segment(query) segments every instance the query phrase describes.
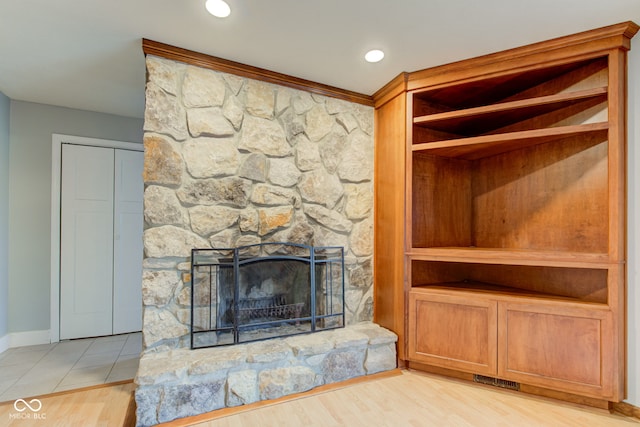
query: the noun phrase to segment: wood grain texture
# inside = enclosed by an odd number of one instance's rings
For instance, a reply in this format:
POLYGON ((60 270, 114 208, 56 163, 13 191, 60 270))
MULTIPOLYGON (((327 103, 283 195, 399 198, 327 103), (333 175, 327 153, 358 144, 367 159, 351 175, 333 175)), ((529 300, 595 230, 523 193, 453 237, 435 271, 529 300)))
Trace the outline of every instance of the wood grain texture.
POLYGON ((142 48, 145 55, 152 55, 200 67, 228 73, 244 77, 267 82, 322 95, 370 106, 375 105, 371 96, 295 77, 221 58, 177 47, 148 39, 142 39, 142 48))
POLYGON ((494 292, 498 293, 536 296, 542 298, 558 298, 565 297, 580 302, 607 304, 608 300, 608 291, 609 269, 601 268, 597 269, 538 266, 449 262, 411 260, 412 270, 411 283, 413 287, 444 288, 448 287, 462 292, 466 287, 475 292, 494 292), (456 281, 459 285, 452 286, 456 281), (479 282, 479 286, 472 285, 479 282))
MULTIPOLYGON (((0 403, 0 424, 4 426, 30 427, 45 426, 86 427, 96 426, 107 427, 117 426, 130 427, 135 426, 135 401, 133 395, 135 386, 132 381, 79 389, 42 396, 37 396, 43 406, 36 414, 30 411, 18 412, 14 407, 14 402, 0 403), (30 418, 21 418, 19 414, 24 414, 30 418)), ((25 397, 25 401, 30 401, 33 397, 25 397)))
POLYGON ((375 108, 380 108, 386 103, 401 95, 404 96, 406 89, 406 85, 408 77, 408 73, 402 72, 392 80, 372 95, 375 108))
POLYGON ((621 368, 615 373, 618 378, 618 395, 625 396, 626 392, 625 380, 627 375, 627 311, 626 292, 627 228, 627 146, 626 142, 627 130, 627 60, 626 53, 622 51, 614 51, 609 57, 609 120, 610 124, 609 133, 609 167, 610 171, 608 183, 609 201, 609 256, 612 262, 617 262, 619 268, 611 273, 610 299, 613 311, 614 339, 617 362, 621 368))
MULTIPOLYGON (((406 78, 407 131, 406 181, 396 189, 405 193, 406 250, 405 289, 410 306, 407 326, 408 364, 422 363, 448 369, 465 360, 456 370, 479 373, 491 363, 497 363, 502 374, 522 382, 523 386, 578 395, 585 399, 618 401, 625 396, 626 355, 625 278, 626 240, 626 52, 639 26, 628 22, 407 74, 406 78), (471 301, 499 306, 495 328, 483 336, 473 327, 492 329, 471 301), (471 368, 492 344, 498 347, 496 359, 479 368, 471 368), (467 340, 477 353, 455 343, 467 340), (448 305, 437 298, 459 301, 448 305), (486 337, 497 332, 497 343, 486 337), (465 339, 447 341, 451 335, 465 339)), ((395 82, 393 94, 403 86, 395 82)))
MULTIPOLYGON (((453 424, 486 427, 516 425, 534 425, 538 427, 637 426, 640 419, 640 408, 624 403, 615 403, 612 408, 618 413, 609 413, 607 402, 526 386, 527 391, 519 393, 440 376, 458 374, 454 371, 417 365, 423 370, 432 369, 437 375, 427 374, 412 370, 397 371, 316 393, 306 393, 275 403, 234 408, 234 411, 218 411, 174 422, 174 426, 229 427, 334 426, 400 426, 449 425, 453 424), (555 399, 532 396, 529 392, 555 399)), ((9 420, 9 415, 15 413, 12 402, 0 403, 0 419, 3 425, 11 426, 118 427, 133 427, 135 423, 135 402, 133 398, 133 383, 101 387, 99 398, 92 390, 80 390, 41 397, 47 420, 9 420), (95 412, 109 412, 108 418, 102 418, 95 412)), ((460 373, 460 377, 469 381, 471 374, 460 373)))
MULTIPOLYGON (((594 138, 601 141, 607 141, 608 122, 595 123, 518 131, 502 133, 497 135, 487 135, 465 138, 457 138, 441 141, 413 144, 412 151, 421 151, 426 154, 470 160, 476 160, 532 146, 556 141, 565 138, 570 138, 582 135, 588 138, 594 138)), ((433 131, 428 132, 433 135, 433 131)))
POLYGON ((401 369, 393 369, 395 370, 381 372, 376 374, 358 377, 336 383, 326 384, 312 389, 308 391, 284 396, 276 399, 260 401, 242 406, 224 408, 207 413, 183 418, 159 424, 159 426, 166 427, 179 427, 197 425, 203 421, 216 420, 222 418, 239 414, 262 408, 283 404, 305 398, 311 397, 322 394, 334 392, 344 388, 365 383, 402 375, 401 369))
POLYGON ((619 414, 612 414, 605 410, 565 403, 528 395, 412 371, 403 371, 402 375, 364 383, 275 405, 267 406, 195 425, 200 427, 311 426, 333 427, 352 426, 356 427, 385 426, 465 426, 486 427, 521 425, 543 427, 626 426, 636 425, 632 419, 619 414))
MULTIPOLYGON (((546 388, 538 387, 525 384, 520 384, 520 392, 528 394, 575 404, 606 410, 610 410, 614 408, 616 404, 602 399, 588 397, 546 388)), ((452 379, 468 382, 474 382, 473 374, 465 372, 427 365, 417 362, 408 362, 407 369, 436 375, 452 379)), ((492 387, 481 384, 475 384, 479 387, 492 387)), ((630 413, 625 415, 633 417, 630 413)))
POLYGON ((417 101, 413 113, 418 116, 521 100, 598 87, 605 87, 607 83, 606 67, 608 60, 600 51, 587 57, 578 59, 572 58, 527 68, 514 68, 498 74, 469 79, 461 82, 456 80, 411 91, 417 101))
POLYGON ((417 292, 411 291, 409 297, 408 351, 410 359, 438 366, 463 370, 469 372, 488 375, 497 375, 497 328, 496 324, 497 318, 496 302, 487 296, 442 295, 425 291, 417 292))
POLYGON ((540 64, 547 64, 555 62, 566 62, 566 58, 570 57, 576 60, 592 58, 603 51, 620 48, 626 50, 630 49, 630 40, 637 32, 640 27, 632 22, 624 22, 618 24, 533 44, 467 60, 457 62, 416 72, 410 74, 407 86, 408 90, 412 90, 454 81, 473 80, 488 76, 495 76, 514 69, 524 69, 540 68, 540 64))
POLYGON ((608 281, 609 285, 609 299, 612 310, 612 347, 614 362, 619 368, 612 373, 616 378, 617 389, 616 393, 623 398, 627 396, 628 367, 627 358, 628 352, 627 343, 627 317, 626 280, 627 276, 626 267, 626 263, 619 263, 610 268, 608 281))
POLYGON ((538 116, 548 111, 553 111, 568 106, 577 104, 586 99, 594 99, 598 103, 606 100, 607 88, 603 87, 550 95, 470 108, 414 117, 414 124, 426 127, 444 130, 452 128, 461 133, 482 134, 488 131, 481 125, 486 125, 492 128, 501 127, 499 123, 506 123, 521 122, 525 118, 538 116))
POLYGON ((399 337, 398 346, 398 358, 404 360, 405 311, 404 288, 404 237, 405 231, 404 214, 405 204, 404 197, 406 128, 405 124, 406 114, 406 97, 403 93, 375 110, 376 128, 375 134, 374 209, 374 321, 396 333, 399 337))
POLYGON ((556 267, 602 268, 611 267, 607 254, 601 253, 568 252, 560 251, 520 250, 513 249, 462 247, 444 247, 442 248, 413 248, 406 254, 413 259, 440 261, 465 262, 494 264, 519 265, 532 265, 556 267))
POLYGON ((470 214, 472 210, 472 164, 464 160, 446 158, 428 155, 415 151, 412 155, 411 198, 411 247, 416 248, 446 246, 471 246, 473 241, 472 230, 472 218, 470 214))
POLYGON ((640 420, 640 408, 625 402, 619 402, 612 405, 612 410, 618 413, 625 415, 625 416, 635 418, 640 420))
POLYGON ((613 51, 609 58, 609 77, 610 81, 609 90, 609 150, 608 154, 610 173, 608 182, 609 200, 609 245, 611 261, 621 261, 626 259, 626 206, 627 146, 626 142, 627 128, 627 115, 626 110, 627 100, 626 53, 621 51, 613 51))
POLYGON ((582 136, 567 139, 481 159, 474 163, 472 220, 474 237, 472 245, 478 247, 547 250, 594 253, 608 253, 608 180, 607 143, 582 136))
POLYGON ((572 306, 549 302, 524 303, 502 302, 498 304, 498 345, 499 349, 498 364, 498 377, 553 389, 561 390, 614 401, 618 401, 622 398, 617 393, 616 377, 613 373, 617 366, 614 360, 613 337, 610 311, 605 307, 598 309, 587 306, 572 306))

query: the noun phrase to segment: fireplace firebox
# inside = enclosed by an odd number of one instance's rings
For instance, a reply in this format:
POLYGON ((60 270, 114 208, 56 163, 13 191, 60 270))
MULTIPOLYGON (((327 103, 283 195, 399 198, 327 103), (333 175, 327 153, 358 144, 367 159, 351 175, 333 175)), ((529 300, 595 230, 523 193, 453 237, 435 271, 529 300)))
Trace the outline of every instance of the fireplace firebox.
POLYGON ((316 247, 302 244, 277 242, 257 244, 231 248, 193 249, 191 259, 191 349, 242 343, 343 327, 345 323, 344 296, 344 249, 340 247, 316 247))

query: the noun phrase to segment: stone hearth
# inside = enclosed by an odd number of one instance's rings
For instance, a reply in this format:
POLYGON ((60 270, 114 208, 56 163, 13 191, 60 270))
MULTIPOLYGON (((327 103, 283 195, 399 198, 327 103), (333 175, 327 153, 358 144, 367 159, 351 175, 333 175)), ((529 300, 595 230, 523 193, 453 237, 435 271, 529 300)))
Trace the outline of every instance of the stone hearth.
POLYGON ((142 354, 136 380, 137 426, 147 426, 228 407, 233 407, 307 391, 319 386, 394 369, 396 365, 396 347, 397 335, 371 322, 365 322, 341 329, 231 346, 195 350, 179 349, 171 351, 142 354))

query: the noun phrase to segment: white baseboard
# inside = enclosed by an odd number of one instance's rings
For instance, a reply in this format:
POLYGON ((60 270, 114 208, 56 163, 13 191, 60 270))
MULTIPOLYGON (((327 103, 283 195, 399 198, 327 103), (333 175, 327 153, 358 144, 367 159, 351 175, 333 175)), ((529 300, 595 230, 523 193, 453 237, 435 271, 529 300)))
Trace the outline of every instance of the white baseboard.
POLYGON ((0 338, 0 353, 2 353, 10 348, 10 336, 11 335, 7 334, 1 337, 0 338))
POLYGON ((50 330, 41 330, 39 331, 33 331, 17 332, 8 334, 9 340, 9 348, 46 344, 50 344, 50 330))

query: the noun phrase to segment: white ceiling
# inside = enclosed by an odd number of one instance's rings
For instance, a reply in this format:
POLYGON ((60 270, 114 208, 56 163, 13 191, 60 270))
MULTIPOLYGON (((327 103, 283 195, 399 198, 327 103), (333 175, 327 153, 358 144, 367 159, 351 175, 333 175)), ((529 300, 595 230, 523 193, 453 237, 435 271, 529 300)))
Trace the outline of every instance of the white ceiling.
POLYGON ((365 94, 372 94, 402 71, 412 71, 629 20, 640 23, 640 0, 252 0, 228 0, 233 14, 223 21, 204 12, 204 0, 0 0, 0 91, 12 99, 55 105, 133 117, 143 117, 145 71, 140 39, 145 38, 365 94), (367 64, 362 57, 370 48, 382 48, 386 53, 385 60, 376 64, 367 64))

